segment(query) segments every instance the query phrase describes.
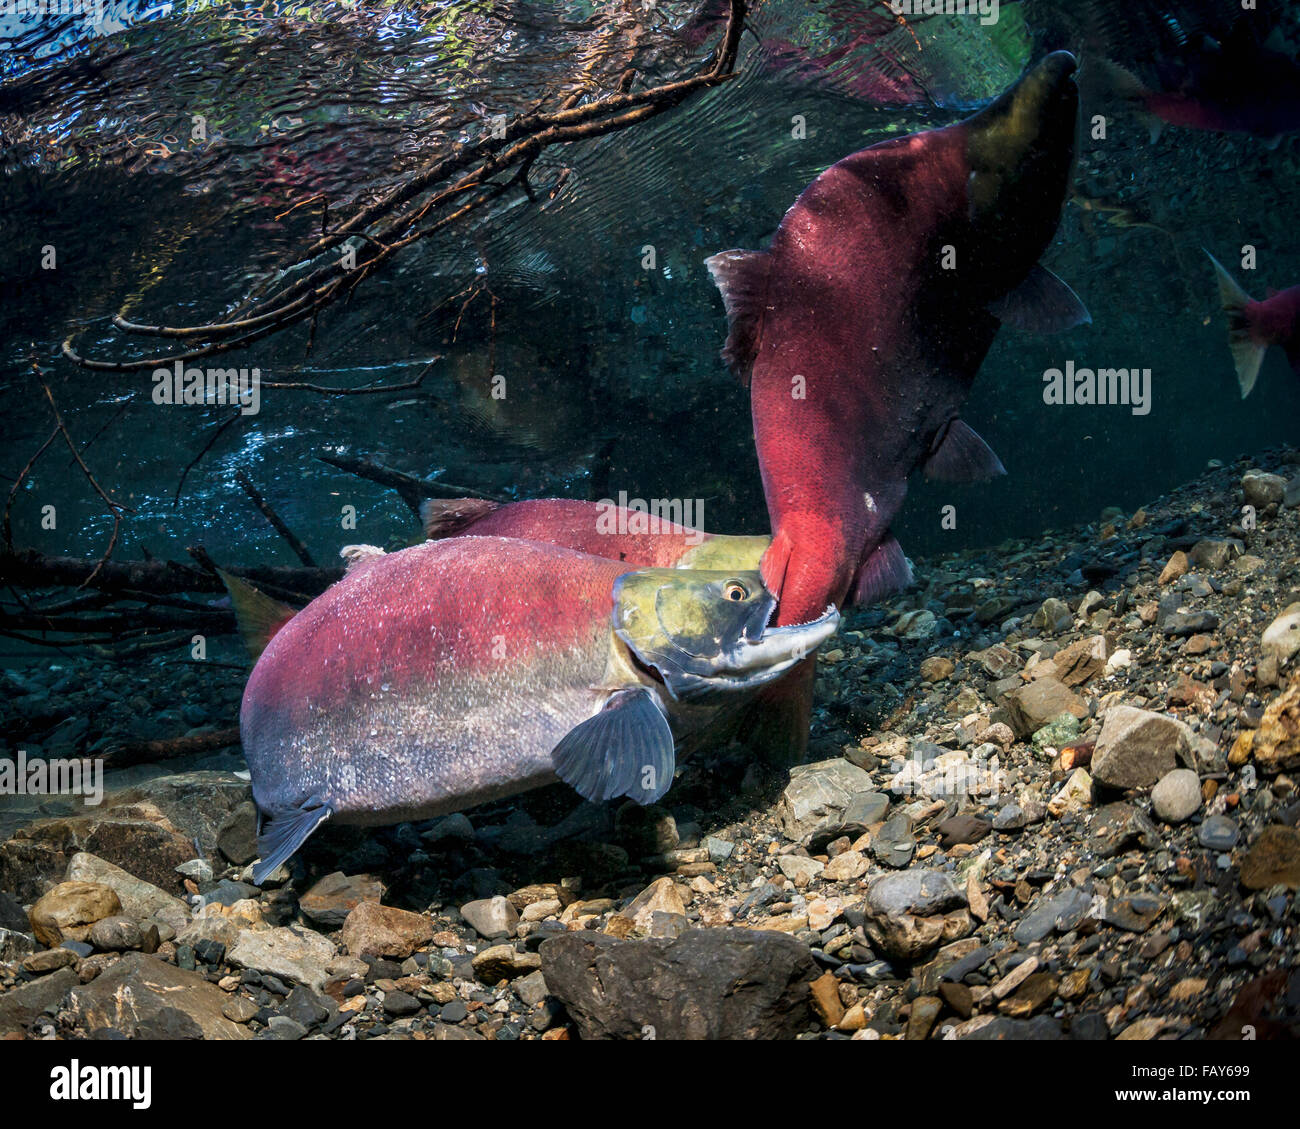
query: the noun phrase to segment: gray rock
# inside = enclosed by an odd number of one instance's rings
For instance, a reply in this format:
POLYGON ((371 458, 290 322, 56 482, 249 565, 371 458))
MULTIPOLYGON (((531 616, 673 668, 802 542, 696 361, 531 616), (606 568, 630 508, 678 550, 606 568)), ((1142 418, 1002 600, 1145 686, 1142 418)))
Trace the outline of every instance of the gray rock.
POLYGON ((907 914, 929 916, 966 906, 966 896, 945 872, 931 870, 910 870, 878 877, 870 886, 865 907, 868 914, 882 919, 907 914))
POLYGON ((134 951, 142 949, 144 945, 142 933, 136 922, 129 917, 120 915, 102 919, 91 926, 89 938, 90 942, 97 950, 109 952, 134 951))
POLYGON ((1020 830, 1033 824, 1041 822, 1046 818, 1047 810, 1046 805, 1039 801, 1026 799, 1023 803, 1014 801, 1006 804, 998 811, 992 822, 993 829, 997 831, 1007 831, 1020 830))
POLYGON ((813 1025, 810 984, 820 973, 807 947, 791 937, 771 931, 694 929, 673 940, 624 941, 587 931, 573 932, 545 941, 541 947, 544 979, 585 1038, 653 1039, 791 1039, 813 1025))
POLYGON ((1053 929, 1064 934, 1076 928, 1083 919, 1091 904, 1091 898, 1084 890, 1071 886, 1044 900, 1043 899, 1021 919, 1014 932, 1015 940, 1023 945, 1043 940, 1053 929))
POLYGON ((855 794, 871 790, 871 775, 843 758, 834 759, 793 767, 790 771, 790 781, 783 792, 777 808, 785 836, 796 841, 803 841, 823 829, 829 830, 839 825, 845 809, 855 794))
POLYGON ((1201 789, 1198 775, 1189 769, 1174 769, 1163 776, 1152 790, 1151 797, 1153 809, 1158 817, 1169 823, 1180 823, 1187 819, 1199 809, 1201 802, 1201 789))
POLYGON ((728 840, 713 836, 708 836, 703 843, 711 862, 718 863, 723 862, 730 858, 735 849, 735 844, 728 840))
POLYGON ((1281 504, 1286 497, 1287 481, 1282 476, 1257 469, 1252 469, 1245 474, 1241 480, 1241 486, 1245 502, 1260 510, 1272 504, 1281 504))
POLYGON ((0 963, 16 962, 36 950, 36 940, 30 933, 6 928, 0 928, 0 963))
POLYGON ((1094 780, 1105 786, 1118 789, 1150 787, 1176 767, 1179 759, 1190 747, 1192 733, 1186 724, 1174 718, 1128 706, 1116 706, 1108 710, 1094 750, 1091 769, 1094 780))
POLYGON ((491 898, 472 901, 460 907, 460 914, 483 938, 491 940, 514 936, 519 920, 519 913, 505 897, 499 895, 491 898))
POLYGON ((843 814, 844 824, 860 825, 863 829, 884 820, 892 800, 887 794, 877 791, 858 792, 852 797, 843 814))
POLYGON ((916 842, 911 833, 912 820, 904 813, 900 812, 886 821, 872 839, 870 847, 872 853, 882 864, 897 868, 906 867, 911 860, 916 850, 916 842))
POLYGON ((59 1005, 70 990, 79 983, 77 973, 70 968, 64 968, 27 984, 16 987, 0 994, 0 1035, 17 1032, 25 1033, 37 1017, 59 1005))
POLYGON ((544 974, 540 969, 520 978, 514 982, 513 987, 525 1007, 532 1008, 542 1003, 551 994, 547 985, 544 974))
POLYGON ((321 991, 327 976, 327 966, 335 957, 335 944, 318 934, 297 926, 242 931, 234 945, 227 950, 227 960, 232 966, 252 969, 321 991))
POLYGON ((256 838, 257 810, 252 801, 244 801, 235 806, 222 823, 218 831, 216 844, 222 855, 232 863, 241 866, 251 862, 258 856, 256 838))
POLYGON ((1262 634, 1261 649, 1264 655, 1274 657, 1280 665, 1289 662, 1300 650, 1300 611, 1290 611, 1278 616, 1262 634))
POLYGON ((152 919, 169 924, 177 933, 191 921, 191 909, 178 898, 155 886, 92 854, 78 853, 73 856, 68 866, 66 877, 70 880, 94 882, 109 886, 117 893, 124 914, 138 921, 152 919))
POLYGON ((27 931, 30 926, 27 915, 20 904, 7 892, 0 890, 0 929, 23 932, 27 931))
POLYGON ((1215 851, 1229 851, 1235 846, 1239 838, 1239 826, 1233 819, 1222 815, 1213 815, 1206 818, 1201 825, 1198 835, 1198 840, 1202 846, 1215 851))

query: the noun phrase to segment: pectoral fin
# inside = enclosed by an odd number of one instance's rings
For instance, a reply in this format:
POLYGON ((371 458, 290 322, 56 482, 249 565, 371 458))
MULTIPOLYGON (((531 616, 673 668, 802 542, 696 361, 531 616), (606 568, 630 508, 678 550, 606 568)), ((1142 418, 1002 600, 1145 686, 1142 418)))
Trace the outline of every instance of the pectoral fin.
POLYGON ((1005 325, 1036 333, 1054 333, 1063 332, 1083 324, 1090 324, 1092 319, 1084 304, 1067 284, 1045 268, 1035 265, 1021 285, 988 308, 1005 325))
POLYGON ((1005 469, 999 458, 979 435, 960 419, 953 419, 939 440, 924 466, 925 477, 941 482, 960 483, 983 481, 1005 474, 1005 469))
POLYGON ((647 689, 620 690, 612 694, 599 712, 570 731, 555 747, 552 754, 556 774, 585 798, 597 803, 624 795, 643 805, 655 802, 666 793, 671 784, 675 765, 674 742, 670 726, 647 689))
POLYGON ((257 845, 261 857, 254 866, 252 873, 253 882, 260 885, 270 874, 293 855, 319 826, 333 814, 333 808, 314 794, 297 807, 278 807, 259 812, 259 823, 257 845))

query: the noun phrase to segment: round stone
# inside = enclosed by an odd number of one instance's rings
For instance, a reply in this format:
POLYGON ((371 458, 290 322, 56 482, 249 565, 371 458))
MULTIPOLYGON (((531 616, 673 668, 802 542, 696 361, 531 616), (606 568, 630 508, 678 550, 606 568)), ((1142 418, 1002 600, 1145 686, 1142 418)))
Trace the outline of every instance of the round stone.
POLYGON ((1153 810, 1159 818, 1171 824, 1183 822, 1199 809, 1201 802, 1200 782, 1197 773, 1188 769, 1175 769, 1165 774, 1154 787, 1151 794, 1153 810))

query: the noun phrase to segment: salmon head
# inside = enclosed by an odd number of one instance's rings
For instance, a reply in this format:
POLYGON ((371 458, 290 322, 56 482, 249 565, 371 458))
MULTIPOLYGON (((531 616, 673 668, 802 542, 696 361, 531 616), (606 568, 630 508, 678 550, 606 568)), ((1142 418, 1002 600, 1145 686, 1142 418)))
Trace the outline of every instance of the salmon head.
POLYGON ((622 575, 615 584, 614 634, 631 650, 639 665, 656 673, 673 701, 688 701, 719 692, 752 691, 778 678, 808 656, 838 629, 839 613, 832 605, 813 621, 778 628, 769 625, 777 600, 762 584, 758 572, 705 571, 690 569, 649 569, 622 575))

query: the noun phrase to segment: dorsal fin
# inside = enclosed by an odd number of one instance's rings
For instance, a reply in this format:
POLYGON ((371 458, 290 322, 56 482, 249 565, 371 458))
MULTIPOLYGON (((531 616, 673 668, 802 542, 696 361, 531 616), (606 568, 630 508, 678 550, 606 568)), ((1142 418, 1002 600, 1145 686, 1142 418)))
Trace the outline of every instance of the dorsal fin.
POLYGON ((500 507, 499 503, 487 500, 467 498, 455 499, 431 498, 421 502, 419 512, 427 539, 440 539, 454 535, 500 507))
POLYGON ((963 483, 983 481, 1007 473, 999 458, 979 435, 960 419, 953 419, 939 440, 924 466, 925 477, 942 482, 963 483))
POLYGON ((230 596, 239 632, 253 660, 257 660, 274 635, 297 614, 297 609, 266 595, 245 581, 218 568, 218 574, 230 596))
POLYGON ((733 249, 715 254, 704 262, 722 295, 729 325, 729 332, 722 354, 724 360, 746 387, 749 383, 751 369, 757 351, 765 305, 771 258, 766 252, 733 249))

